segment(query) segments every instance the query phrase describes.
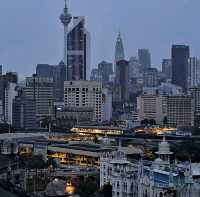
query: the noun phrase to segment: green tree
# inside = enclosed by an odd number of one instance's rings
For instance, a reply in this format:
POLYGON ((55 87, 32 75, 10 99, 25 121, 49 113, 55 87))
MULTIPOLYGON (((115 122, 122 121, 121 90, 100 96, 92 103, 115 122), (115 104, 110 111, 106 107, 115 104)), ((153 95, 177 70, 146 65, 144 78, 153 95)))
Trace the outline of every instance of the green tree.
POLYGON ((95 182, 90 179, 85 179, 87 180, 80 180, 77 185, 76 187, 76 191, 74 192, 77 194, 81 197, 92 197, 96 195, 94 194, 98 192, 98 186, 95 182))

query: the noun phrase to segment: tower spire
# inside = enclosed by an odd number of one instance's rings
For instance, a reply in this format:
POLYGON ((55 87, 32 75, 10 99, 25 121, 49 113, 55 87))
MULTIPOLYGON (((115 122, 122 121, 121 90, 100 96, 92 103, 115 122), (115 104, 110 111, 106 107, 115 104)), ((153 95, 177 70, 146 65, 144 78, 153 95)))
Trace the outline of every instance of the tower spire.
POLYGON ((67 0, 65 0, 65 8, 67 8, 67 0))

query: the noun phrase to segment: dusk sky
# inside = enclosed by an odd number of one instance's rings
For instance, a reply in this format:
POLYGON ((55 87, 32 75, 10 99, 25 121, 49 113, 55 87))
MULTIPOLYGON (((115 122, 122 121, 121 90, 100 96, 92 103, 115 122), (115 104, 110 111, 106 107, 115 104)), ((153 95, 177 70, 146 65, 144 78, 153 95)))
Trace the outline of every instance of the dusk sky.
MULTIPOLYGON (((152 65, 156 67, 160 67, 161 59, 170 57, 171 44, 187 44, 191 46, 191 56, 200 56, 200 30, 199 26, 200 10, 200 0, 69 0, 69 10, 72 15, 82 16, 86 16, 86 25, 91 34, 92 42, 92 67, 95 67, 101 60, 113 61, 115 42, 118 31, 120 30, 123 38, 126 58, 128 59, 132 56, 137 56, 137 48, 149 48, 152 56, 152 65)), ((40 63, 57 64, 62 60, 63 54, 63 27, 59 20, 59 15, 61 14, 64 4, 64 0, 0 0, 0 64, 4 64, 4 71, 14 71, 19 72, 20 77, 29 76, 34 72, 36 64, 40 63)))

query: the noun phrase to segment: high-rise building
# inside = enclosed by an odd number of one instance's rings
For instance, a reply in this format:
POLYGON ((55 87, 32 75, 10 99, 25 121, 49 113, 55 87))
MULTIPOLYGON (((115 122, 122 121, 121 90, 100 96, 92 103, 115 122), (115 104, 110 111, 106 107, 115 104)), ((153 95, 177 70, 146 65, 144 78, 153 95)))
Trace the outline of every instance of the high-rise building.
POLYGON ((63 10, 63 12, 60 16, 61 23, 64 25, 64 62, 66 66, 67 64, 67 50, 68 42, 67 44, 68 38, 67 39, 68 31, 68 27, 71 21, 72 17, 68 10, 67 3, 67 1, 65 0, 65 6, 63 10))
POLYGON ((13 100, 12 113, 13 119, 12 123, 14 127, 19 129, 21 128, 30 129, 37 128, 36 117, 36 104, 34 99, 25 97, 23 91, 21 91, 17 97, 13 100))
POLYGON ((4 120, 5 117, 5 91, 8 86, 9 83, 13 83, 17 84, 18 80, 17 74, 12 72, 7 72, 6 74, 2 75, 0 75, 0 98, 2 105, 2 115, 1 115, 4 120))
POLYGON ((8 83, 8 84, 5 90, 5 120, 8 124, 12 124, 13 122, 13 102, 15 98, 18 94, 17 85, 16 83, 8 83))
POLYGON ((158 124, 163 124, 164 118, 166 117, 167 113, 167 97, 162 95, 152 94, 143 94, 137 98, 137 108, 140 122, 141 121, 146 119, 149 120, 156 120, 154 121, 158 124))
POLYGON ((115 55, 114 70, 115 75, 117 71, 116 72, 117 67, 116 69, 117 65, 117 62, 121 60, 124 60, 125 58, 124 48, 122 38, 120 33, 119 31, 117 38, 115 48, 115 55))
POLYGON ((188 83, 187 85, 188 89, 196 86, 199 85, 200 79, 200 65, 197 58, 195 57, 191 57, 193 58, 189 58, 188 63, 188 72, 187 77, 188 75, 187 81, 188 79, 188 83))
POLYGON ((109 78, 111 74, 112 76, 113 72, 113 67, 112 63, 106 62, 107 61, 103 61, 98 64, 99 75, 100 73, 102 83, 105 83, 109 82, 109 78))
POLYGON ((103 120, 102 105, 102 87, 101 83, 94 81, 65 81, 64 86, 64 103, 65 107, 70 107, 75 109, 82 108, 92 108, 93 110, 93 121, 100 122, 103 120))
POLYGON ((117 62, 116 75, 116 80, 115 84, 118 89, 119 89, 119 101, 123 103, 128 101, 129 99, 128 82, 128 70, 129 62, 125 60, 121 60, 117 62))
POLYGON ((69 29, 67 37, 68 41, 67 42, 67 80, 84 80, 89 79, 90 71, 90 33, 86 30, 85 25, 85 21, 84 17, 78 16, 80 17, 73 17, 73 24, 71 28, 69 29))
POLYGON ((171 59, 163 59, 162 62, 162 72, 165 76, 168 81, 171 81, 172 75, 172 63, 171 59))
POLYGON ((42 119, 40 118, 49 117, 51 114, 52 116, 53 97, 53 78, 45 77, 39 77, 35 75, 32 76, 34 77, 27 77, 26 80, 26 87, 23 88, 24 96, 28 99, 34 99, 36 104, 36 114, 37 120, 42 119))
POLYGON ((176 127, 189 127, 194 126, 194 101, 192 97, 190 96, 184 95, 180 96, 180 95, 178 96, 169 96, 167 99, 167 121, 169 126, 176 127))
POLYGON ((188 60, 190 56, 189 47, 190 46, 182 45, 173 45, 172 48, 172 83, 179 86, 183 87, 185 89, 187 88, 188 64, 188 60))
POLYGON ((39 64, 37 65, 36 70, 36 75, 39 77, 46 77, 53 78, 54 94, 54 100, 57 101, 63 101, 64 99, 64 82, 66 79, 66 65, 65 67, 64 62, 60 62, 60 64, 58 65, 39 64))
POLYGON ((156 87, 158 84, 158 70, 155 68, 146 68, 148 69, 144 69, 143 77, 143 81, 144 87, 156 87))
POLYGON ((139 63, 141 64, 143 69, 150 68, 151 66, 151 55, 148 49, 139 49, 138 52, 139 63))

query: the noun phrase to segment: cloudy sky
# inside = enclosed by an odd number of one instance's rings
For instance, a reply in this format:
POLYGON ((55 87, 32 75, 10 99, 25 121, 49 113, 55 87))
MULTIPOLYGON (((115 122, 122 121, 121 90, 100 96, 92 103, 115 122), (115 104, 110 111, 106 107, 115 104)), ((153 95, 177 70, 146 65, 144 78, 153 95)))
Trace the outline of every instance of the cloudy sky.
MULTIPOLYGON (((128 60, 130 56, 137 56, 137 48, 149 48, 152 55, 152 62, 153 66, 159 67, 162 58, 168 58, 170 55, 171 44, 189 44, 191 47, 191 55, 196 56, 200 56, 200 29, 199 25, 200 11, 200 0, 69 0, 69 8, 72 15, 82 15, 86 17, 86 21, 87 29, 91 32, 92 42, 92 66, 94 67, 102 60, 113 61, 115 41, 117 32, 120 30, 123 37, 126 57, 128 60)), ((56 64, 62 59, 63 53, 63 28, 59 20, 59 16, 62 10, 64 4, 64 0, 0 0, 0 64, 4 64, 4 71, 15 71, 19 72, 21 78, 33 74, 36 63, 43 63, 56 64)))

